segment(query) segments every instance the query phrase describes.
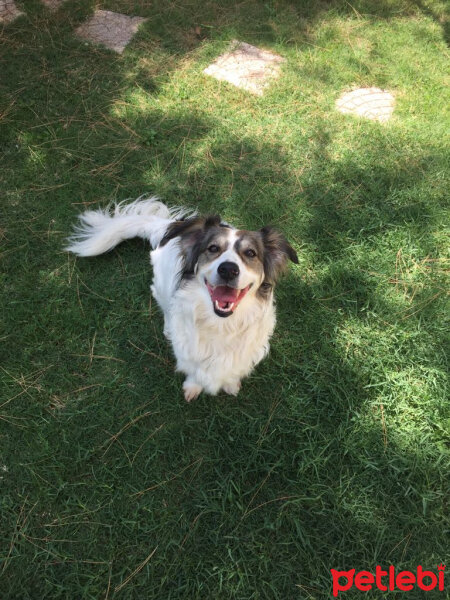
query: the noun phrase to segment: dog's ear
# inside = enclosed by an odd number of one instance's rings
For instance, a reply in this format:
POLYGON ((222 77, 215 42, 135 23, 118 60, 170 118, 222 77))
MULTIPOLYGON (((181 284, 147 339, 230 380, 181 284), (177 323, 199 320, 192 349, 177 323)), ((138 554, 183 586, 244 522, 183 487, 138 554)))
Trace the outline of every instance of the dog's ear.
POLYGON ((287 261, 289 260, 298 265, 298 258, 296 252, 281 233, 271 227, 263 227, 260 231, 264 247, 264 270, 265 276, 264 283, 271 286, 275 283, 279 276, 285 269, 287 265, 287 261))
POLYGON ((198 216, 191 217, 171 223, 168 227, 165 234, 160 242, 160 246, 163 246, 176 237, 181 237, 184 243, 188 243, 195 244, 202 235, 205 229, 213 226, 217 226, 220 224, 221 220, 220 216, 216 215, 206 217, 198 216))
POLYGON ((177 221, 169 225, 165 234, 159 245, 163 246, 171 240, 178 237, 180 238, 180 245, 184 258, 185 265, 183 271, 184 275, 193 274, 200 253, 202 249, 202 243, 208 230, 212 227, 218 227, 221 223, 221 218, 218 214, 205 217, 199 216, 194 216, 183 220, 177 221))

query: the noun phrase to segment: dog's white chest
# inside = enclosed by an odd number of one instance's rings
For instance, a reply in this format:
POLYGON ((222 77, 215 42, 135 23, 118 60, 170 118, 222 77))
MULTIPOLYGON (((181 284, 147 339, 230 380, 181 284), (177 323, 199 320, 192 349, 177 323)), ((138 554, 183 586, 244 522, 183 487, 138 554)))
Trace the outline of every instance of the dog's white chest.
POLYGON ((269 349, 269 340, 275 324, 275 312, 272 303, 262 306, 243 306, 239 319, 236 314, 227 319, 221 319, 212 312, 208 304, 201 298, 194 299, 188 290, 178 290, 172 299, 168 311, 165 311, 165 330, 172 343, 177 362, 178 370, 191 372, 195 371, 196 380, 210 393, 216 393, 220 389, 234 384, 250 373, 255 365, 266 355, 269 349))

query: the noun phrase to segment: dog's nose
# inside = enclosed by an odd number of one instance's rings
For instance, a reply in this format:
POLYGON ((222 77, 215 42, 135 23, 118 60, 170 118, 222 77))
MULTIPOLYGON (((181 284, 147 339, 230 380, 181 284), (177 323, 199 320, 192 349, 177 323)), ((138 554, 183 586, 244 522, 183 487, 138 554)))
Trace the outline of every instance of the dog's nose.
POLYGON ((237 277, 240 273, 239 268, 237 264, 232 262, 224 262, 218 266, 218 272, 219 274, 224 280, 229 281, 237 277))

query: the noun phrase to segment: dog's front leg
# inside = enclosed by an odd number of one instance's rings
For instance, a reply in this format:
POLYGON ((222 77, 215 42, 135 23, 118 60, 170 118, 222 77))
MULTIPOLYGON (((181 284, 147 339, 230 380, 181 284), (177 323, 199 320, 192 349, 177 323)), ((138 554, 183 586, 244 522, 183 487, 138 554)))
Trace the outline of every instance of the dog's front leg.
POLYGON ((237 396, 241 388, 241 381, 239 380, 229 381, 225 386, 224 384, 223 388, 222 388, 225 393, 229 395, 237 396))
POLYGON ((196 399, 202 391, 203 387, 198 384, 190 377, 187 377, 183 384, 184 396, 186 401, 189 402, 196 399))

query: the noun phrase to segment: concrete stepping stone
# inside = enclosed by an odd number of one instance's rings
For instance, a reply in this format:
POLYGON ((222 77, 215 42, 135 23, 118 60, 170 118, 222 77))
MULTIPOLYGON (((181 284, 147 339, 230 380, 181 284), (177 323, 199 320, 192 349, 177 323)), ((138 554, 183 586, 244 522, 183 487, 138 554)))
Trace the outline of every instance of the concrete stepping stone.
POLYGON ((278 77, 280 73, 280 65, 285 59, 280 56, 265 50, 260 49, 247 43, 234 40, 231 45, 229 51, 221 55, 210 65, 202 72, 219 80, 226 81, 236 86, 259 96, 263 95, 264 91, 273 79, 278 77))
POLYGON ((336 107, 338 111, 344 114, 351 114, 374 120, 381 122, 385 122, 389 120, 393 112, 395 104, 395 99, 393 95, 387 91, 374 87, 369 88, 360 88, 343 94, 336 102, 336 107))
POLYGON ((66 0, 41 0, 42 2, 49 10, 54 11, 58 9, 65 1, 66 0))
POLYGON ((24 13, 18 9, 13 0, 0 0, 0 24, 6 24, 11 22, 24 13))
POLYGON ((75 30, 76 35, 90 42, 103 45, 121 54, 132 38, 137 33, 139 26, 148 19, 141 17, 133 17, 105 10, 97 10, 91 18, 75 30))

